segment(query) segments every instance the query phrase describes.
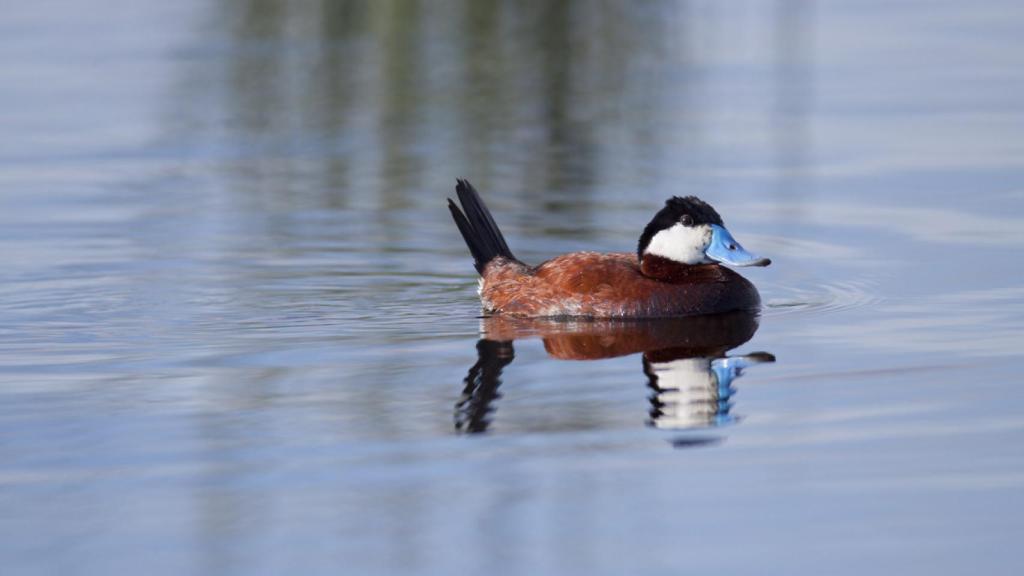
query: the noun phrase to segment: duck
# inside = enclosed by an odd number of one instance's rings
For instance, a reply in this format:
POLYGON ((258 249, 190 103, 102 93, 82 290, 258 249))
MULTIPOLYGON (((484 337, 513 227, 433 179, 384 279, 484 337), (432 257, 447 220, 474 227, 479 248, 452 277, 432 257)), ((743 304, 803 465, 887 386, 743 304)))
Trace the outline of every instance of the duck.
POLYGON ((695 196, 670 197, 641 232, 636 252, 597 253, 589 250, 559 255, 533 267, 515 257, 481 196, 467 179, 457 179, 456 190, 459 206, 448 197, 449 210, 468 248, 479 276, 479 294, 484 314, 534 318, 661 318, 718 314, 741 310, 756 311, 760 309, 760 294, 750 281, 724 265, 741 267, 770 265, 771 259, 756 256, 745 250, 726 228, 720 215, 711 205, 695 196))

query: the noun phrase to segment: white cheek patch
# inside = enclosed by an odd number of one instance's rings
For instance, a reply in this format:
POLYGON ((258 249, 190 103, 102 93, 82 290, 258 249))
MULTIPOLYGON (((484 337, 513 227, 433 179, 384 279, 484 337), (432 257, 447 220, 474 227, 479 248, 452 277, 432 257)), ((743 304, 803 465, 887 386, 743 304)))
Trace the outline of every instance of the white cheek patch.
POLYGON ((676 224, 671 227, 661 231, 654 235, 647 247, 645 253, 662 257, 685 264, 695 264, 708 262, 705 252, 711 241, 712 231, 709 225, 691 226, 685 226, 681 224, 676 224))

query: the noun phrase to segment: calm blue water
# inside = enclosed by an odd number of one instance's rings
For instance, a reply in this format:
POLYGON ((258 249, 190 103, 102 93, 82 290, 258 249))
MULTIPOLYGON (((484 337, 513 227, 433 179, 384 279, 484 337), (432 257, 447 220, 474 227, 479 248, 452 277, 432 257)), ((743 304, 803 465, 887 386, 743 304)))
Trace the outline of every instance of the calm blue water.
POLYGON ((8 5, 0 24, 0 561, 10 574, 494 573, 499 574, 916 574, 1013 573, 1024 528, 1024 391, 1018 373, 1024 342, 1024 11, 1015 3, 650 3, 631 8, 585 2, 293 3, 274 1, 105 2, 8 5), (480 318, 471 261, 444 205, 457 177, 468 177, 483 192, 517 255, 530 263, 577 249, 629 251, 652 214, 669 195, 698 194, 715 205, 739 240, 775 264, 746 272, 767 303, 760 318, 717 327, 640 337, 620 327, 578 323, 507 326, 480 318), (754 358, 732 382, 726 356, 754 358))

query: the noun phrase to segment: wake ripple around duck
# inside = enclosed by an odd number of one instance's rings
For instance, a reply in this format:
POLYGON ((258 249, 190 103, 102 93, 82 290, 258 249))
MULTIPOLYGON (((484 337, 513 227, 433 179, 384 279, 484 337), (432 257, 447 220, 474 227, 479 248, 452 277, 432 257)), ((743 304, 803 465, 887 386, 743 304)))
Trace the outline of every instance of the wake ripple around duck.
POLYGON ((875 284, 864 280, 851 280, 849 281, 821 284, 808 287, 776 286, 769 287, 762 312, 763 316, 778 316, 800 314, 819 314, 836 313, 879 304, 884 300, 875 293, 875 284))

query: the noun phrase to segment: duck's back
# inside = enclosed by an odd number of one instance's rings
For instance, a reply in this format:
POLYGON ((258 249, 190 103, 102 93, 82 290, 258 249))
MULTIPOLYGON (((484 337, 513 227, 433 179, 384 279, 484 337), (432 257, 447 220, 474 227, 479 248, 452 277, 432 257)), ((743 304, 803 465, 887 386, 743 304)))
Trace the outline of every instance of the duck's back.
POLYGON ((557 257, 533 268, 514 260, 498 258, 488 263, 482 274, 481 298, 485 308, 490 312, 522 316, 622 317, 627 318, 660 317, 708 314, 756 308, 760 301, 756 289, 739 274, 718 265, 694 266, 689 268, 686 274, 669 277, 665 280, 654 279, 642 273, 634 253, 614 253, 576 252, 557 257))

